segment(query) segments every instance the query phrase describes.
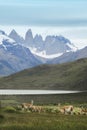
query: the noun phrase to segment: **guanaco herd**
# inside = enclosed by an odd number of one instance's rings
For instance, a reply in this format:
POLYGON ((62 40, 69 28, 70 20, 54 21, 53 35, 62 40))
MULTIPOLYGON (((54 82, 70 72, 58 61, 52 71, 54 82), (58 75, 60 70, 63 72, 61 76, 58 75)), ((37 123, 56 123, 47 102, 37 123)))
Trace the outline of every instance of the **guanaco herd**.
POLYGON ((22 110, 24 110, 28 111, 29 110, 33 112, 39 112, 39 113, 43 110, 41 106, 38 106, 26 103, 22 103, 24 104, 21 104, 22 108, 22 110))
MULTIPOLYGON (((87 115, 87 108, 77 108, 79 109, 76 113, 74 107, 75 106, 71 105, 62 106, 59 104, 57 105, 57 109, 61 114, 65 114, 65 115, 69 114, 74 115, 72 114, 83 115, 87 115)), ((30 110, 32 112, 40 112, 38 113, 42 112, 45 112, 45 108, 42 106, 37 106, 33 104, 33 101, 30 102, 32 103, 22 103, 21 106, 22 110, 26 111, 30 110)))

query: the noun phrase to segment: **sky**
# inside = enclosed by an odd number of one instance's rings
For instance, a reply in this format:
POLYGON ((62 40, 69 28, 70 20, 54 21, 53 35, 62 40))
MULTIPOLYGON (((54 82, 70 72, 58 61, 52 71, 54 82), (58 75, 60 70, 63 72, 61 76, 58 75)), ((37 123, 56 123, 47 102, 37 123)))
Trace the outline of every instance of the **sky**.
POLYGON ((41 33, 43 36, 44 37, 49 34, 56 35, 63 35, 68 38, 73 42, 80 48, 81 48, 87 45, 87 35, 86 37, 87 31, 87 0, 0 0, 0 29, 2 29, 8 33, 14 28, 15 29, 22 35, 24 36, 24 33, 28 30, 26 29, 31 28, 34 34, 37 33, 41 33))

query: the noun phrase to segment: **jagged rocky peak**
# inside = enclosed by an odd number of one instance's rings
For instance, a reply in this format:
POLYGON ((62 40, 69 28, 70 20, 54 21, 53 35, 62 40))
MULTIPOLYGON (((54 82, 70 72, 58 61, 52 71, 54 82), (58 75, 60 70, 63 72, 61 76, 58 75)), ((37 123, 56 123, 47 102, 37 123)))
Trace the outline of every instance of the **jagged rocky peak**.
POLYGON ((20 37, 17 32, 13 29, 10 33, 9 36, 11 38, 15 40, 16 42, 19 37, 20 37))
POLYGON ((69 40, 61 35, 60 36, 56 36, 52 35, 54 36, 49 35, 47 37, 46 35, 45 41, 52 41, 50 42, 54 41, 53 42, 57 41, 60 42, 58 41, 65 43, 71 43, 70 40, 69 40))
POLYGON ((25 40, 30 37, 31 38, 33 38, 32 30, 30 29, 26 32, 25 39, 25 40))
POLYGON ((10 32, 9 37, 11 38, 17 42, 18 43, 22 43, 23 45, 24 41, 23 37, 21 37, 14 29, 10 32))
POLYGON ((71 44, 70 40, 61 35, 57 36, 56 35, 56 39, 62 41, 60 42, 69 43, 71 44))
POLYGON ((25 46, 30 46, 28 45, 32 46, 33 42, 33 37, 32 30, 30 29, 26 32, 25 39, 25 46))
POLYGON ((17 33, 14 28, 11 32, 13 33, 17 33))
POLYGON ((18 35, 16 31, 15 30, 14 28, 10 33, 9 36, 14 35, 18 35))
POLYGON ((36 34, 34 38, 34 48, 35 48, 39 51, 43 51, 44 47, 44 43, 43 39, 41 35, 36 34))
POLYGON ((35 41, 39 41, 37 40, 42 41, 43 41, 43 39, 41 35, 36 34, 34 38, 35 41))

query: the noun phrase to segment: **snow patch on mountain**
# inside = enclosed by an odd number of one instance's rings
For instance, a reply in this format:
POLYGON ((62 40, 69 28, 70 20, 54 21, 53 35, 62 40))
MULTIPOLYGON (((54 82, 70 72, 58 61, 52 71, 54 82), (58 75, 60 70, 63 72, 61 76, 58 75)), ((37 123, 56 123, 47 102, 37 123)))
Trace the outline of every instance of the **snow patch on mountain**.
POLYGON ((5 34, 0 33, 0 46, 1 46, 6 50, 7 50, 7 46, 9 46, 4 44, 7 43, 14 45, 13 46, 17 45, 17 44, 14 40, 10 38, 5 34))
POLYGON ((73 45, 75 44, 70 43, 72 44, 67 43, 67 46, 71 48, 71 52, 72 50, 74 52, 78 50, 79 49, 75 46, 73 45))
POLYGON ((39 52, 38 53, 37 48, 33 48, 29 47, 29 48, 32 54, 33 52, 33 54, 38 56, 41 57, 48 59, 52 59, 60 56, 64 54, 62 53, 60 53, 51 55, 47 55, 45 50, 39 52))
POLYGON ((0 44, 3 44, 3 41, 7 41, 12 44, 12 43, 16 44, 14 40, 5 35, 1 34, 0 35, 0 44))

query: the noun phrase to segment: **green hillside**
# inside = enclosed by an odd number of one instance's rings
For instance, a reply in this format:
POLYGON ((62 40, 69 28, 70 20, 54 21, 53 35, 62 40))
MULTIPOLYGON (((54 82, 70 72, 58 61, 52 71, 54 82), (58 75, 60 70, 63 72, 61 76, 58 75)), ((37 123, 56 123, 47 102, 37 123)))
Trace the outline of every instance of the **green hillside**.
POLYGON ((25 70, 23 71, 10 76, 2 78, 0 78, 0 88, 4 88, 6 89, 8 88, 15 89, 19 88, 17 89, 56 89, 73 90, 87 90, 87 59, 81 59, 74 62, 61 64, 59 65, 43 65, 30 69, 25 70))

